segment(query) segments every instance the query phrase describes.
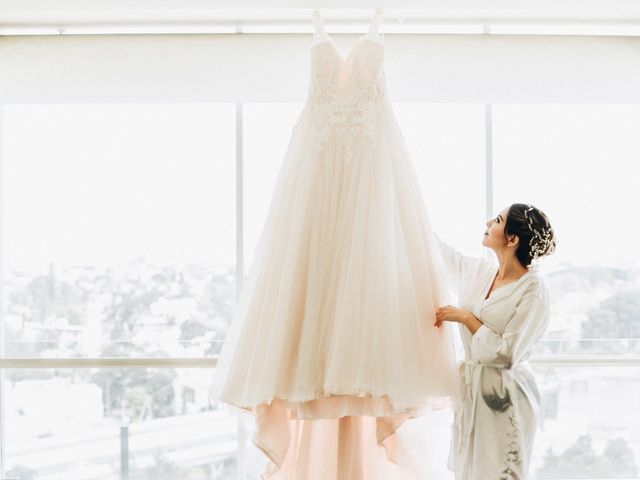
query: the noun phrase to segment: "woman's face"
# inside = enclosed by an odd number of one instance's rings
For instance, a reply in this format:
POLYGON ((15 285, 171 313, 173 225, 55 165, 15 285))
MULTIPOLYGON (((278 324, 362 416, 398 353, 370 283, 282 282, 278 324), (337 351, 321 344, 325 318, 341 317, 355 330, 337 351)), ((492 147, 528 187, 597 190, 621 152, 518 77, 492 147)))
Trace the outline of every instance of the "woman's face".
POLYGON ((493 218, 486 222, 487 229, 484 234, 482 244, 497 251, 502 248, 507 244, 507 240, 505 237, 505 222, 509 211, 509 207, 507 207, 501 211, 493 218))

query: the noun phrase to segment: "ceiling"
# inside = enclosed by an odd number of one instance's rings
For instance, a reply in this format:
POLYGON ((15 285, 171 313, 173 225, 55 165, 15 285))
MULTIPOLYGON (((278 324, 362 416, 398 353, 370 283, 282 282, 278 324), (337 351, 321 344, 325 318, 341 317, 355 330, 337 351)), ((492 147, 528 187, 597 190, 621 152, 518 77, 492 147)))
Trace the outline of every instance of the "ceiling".
POLYGON ((51 28, 136 25, 177 26, 200 25, 238 27, 258 24, 275 26, 307 23, 312 9, 321 9, 327 25, 368 23, 373 9, 379 6, 385 10, 386 25, 425 25, 466 24, 499 25, 521 24, 532 25, 615 25, 640 26, 640 2, 636 0, 609 0, 605 1, 587 0, 397 0, 376 1, 352 0, 346 9, 344 1, 272 0, 142 0, 56 0, 54 9, 51 0, 1 0, 0 5, 0 28, 52 27, 51 28))

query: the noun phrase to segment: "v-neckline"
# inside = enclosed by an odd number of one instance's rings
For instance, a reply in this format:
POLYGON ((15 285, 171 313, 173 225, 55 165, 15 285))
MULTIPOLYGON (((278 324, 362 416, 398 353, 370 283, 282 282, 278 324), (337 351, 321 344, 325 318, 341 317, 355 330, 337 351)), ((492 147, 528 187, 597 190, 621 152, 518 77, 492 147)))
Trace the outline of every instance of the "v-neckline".
POLYGON ((315 44, 314 47, 323 44, 329 44, 336 56, 342 66, 344 66, 348 64, 358 47, 363 41, 368 41, 382 46, 383 44, 379 41, 373 39, 367 34, 366 34, 359 37, 351 48, 347 56, 343 57, 339 51, 332 38, 327 35, 327 38, 315 44))
POLYGON ((483 297, 482 303, 487 302, 494 296, 495 292, 503 288, 519 282, 525 277, 531 273, 532 273, 532 270, 529 270, 524 274, 516 280, 509 282, 498 287, 491 291, 491 289, 499 271, 499 266, 496 266, 495 272, 491 278, 491 281, 489 285, 488 289, 485 290, 483 297))

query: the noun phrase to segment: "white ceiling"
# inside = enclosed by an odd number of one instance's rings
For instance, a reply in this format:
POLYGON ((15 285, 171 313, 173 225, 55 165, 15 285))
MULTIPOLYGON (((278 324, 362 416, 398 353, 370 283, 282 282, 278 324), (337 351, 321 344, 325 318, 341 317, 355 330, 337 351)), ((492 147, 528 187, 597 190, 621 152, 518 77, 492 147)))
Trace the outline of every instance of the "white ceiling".
POLYGON ((342 1, 272 0, 117 0, 1 0, 0 5, 0 26, 5 28, 35 26, 51 27, 103 25, 196 24, 231 25, 259 23, 284 24, 308 21, 311 10, 318 8, 322 10, 327 23, 336 22, 367 23, 375 6, 385 8, 387 24, 404 23, 423 24, 476 23, 496 25, 513 24, 581 24, 604 25, 640 25, 640 1, 636 0, 527 0, 380 0, 375 2, 363 0, 342 1))

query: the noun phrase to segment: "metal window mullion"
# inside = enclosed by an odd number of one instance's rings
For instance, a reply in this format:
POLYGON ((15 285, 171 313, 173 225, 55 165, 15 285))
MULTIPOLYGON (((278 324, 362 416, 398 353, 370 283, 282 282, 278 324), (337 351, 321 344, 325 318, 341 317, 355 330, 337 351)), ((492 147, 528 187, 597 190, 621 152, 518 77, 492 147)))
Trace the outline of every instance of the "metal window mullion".
MULTIPOLYGON (((70 369, 83 368, 216 368, 216 358, 195 357, 153 358, 138 358, 124 357, 122 358, 6 358, 0 360, 0 369, 22 369, 31 368, 35 369, 66 368, 70 369)), ((535 366, 573 366, 577 365, 594 366, 640 366, 640 356, 608 355, 537 355, 530 358, 529 363, 535 366)))
MULTIPOLYGON (((485 149, 485 219, 493 218, 494 202, 494 190, 493 177, 493 137, 492 104, 484 104, 484 127, 485 149)), ((485 252, 485 256, 489 257, 492 253, 487 249, 485 252)))
POLYGON ((120 358, 109 358, 100 357, 96 358, 6 358, 0 359, 0 369, 23 369, 28 368, 37 369, 66 368, 70 369, 83 368, 201 368, 215 368, 216 364, 216 358, 198 357, 189 357, 155 358, 151 357, 141 358, 124 357, 120 358))
MULTIPOLYGON (((5 194, 4 190, 5 180, 5 173, 3 153, 3 120, 4 108, 0 104, 0 360, 4 359, 6 355, 5 321, 4 317, 5 305, 4 301, 5 295, 4 289, 5 283, 5 247, 6 243, 5 226, 5 194)), ((5 478, 6 453, 5 442, 5 388, 6 384, 5 379, 5 370, 3 367, 0 371, 0 478, 5 478)))
MULTIPOLYGON (((244 207, 243 144, 244 123, 243 122, 243 102, 238 102, 235 109, 236 127, 236 144, 235 148, 236 154, 236 304, 241 294, 244 284, 244 235, 243 231, 244 219, 244 207)), ((236 472, 238 480, 245 480, 247 469, 246 462, 246 448, 247 432, 245 416, 238 413, 237 417, 237 448, 236 453, 237 457, 236 472)))

